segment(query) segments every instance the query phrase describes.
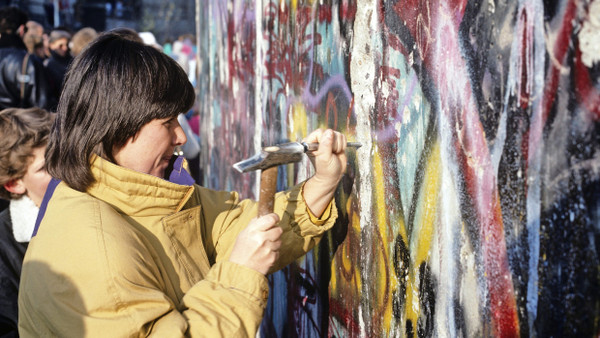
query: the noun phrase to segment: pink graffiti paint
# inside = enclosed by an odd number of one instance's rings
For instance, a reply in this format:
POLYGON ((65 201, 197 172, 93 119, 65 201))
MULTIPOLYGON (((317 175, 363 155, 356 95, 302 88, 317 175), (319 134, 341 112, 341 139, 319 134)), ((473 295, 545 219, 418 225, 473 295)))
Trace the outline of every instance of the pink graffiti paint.
POLYGON ((583 63, 581 57, 581 50, 577 49, 576 51, 575 68, 576 93, 579 100, 582 104, 590 113, 590 118, 596 121, 600 119, 600 93, 593 85, 592 80, 586 66, 583 63))

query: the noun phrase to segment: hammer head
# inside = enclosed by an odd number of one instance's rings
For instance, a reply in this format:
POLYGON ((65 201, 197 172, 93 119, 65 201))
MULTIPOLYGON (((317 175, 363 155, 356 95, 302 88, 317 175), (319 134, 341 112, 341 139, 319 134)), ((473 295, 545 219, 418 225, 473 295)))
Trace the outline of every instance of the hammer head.
POLYGON ((290 143, 286 143, 262 148, 261 152, 249 158, 234 164, 233 167, 241 173, 257 170, 263 170, 272 167, 301 161, 305 150, 305 146, 298 142, 294 142, 290 143))

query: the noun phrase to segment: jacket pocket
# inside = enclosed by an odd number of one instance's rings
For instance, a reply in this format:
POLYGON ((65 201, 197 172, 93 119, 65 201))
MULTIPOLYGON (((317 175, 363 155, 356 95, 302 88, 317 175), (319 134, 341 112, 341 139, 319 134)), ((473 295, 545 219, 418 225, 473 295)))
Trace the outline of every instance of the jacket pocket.
MULTIPOLYGON (((187 283, 180 281, 184 294, 192 286, 204 278, 210 269, 210 266, 204 245, 201 228, 201 207, 199 206, 193 208, 181 211, 163 219, 163 228, 169 239, 178 265, 182 268, 187 279, 187 283)), ((184 277, 180 271, 180 278, 184 277)))

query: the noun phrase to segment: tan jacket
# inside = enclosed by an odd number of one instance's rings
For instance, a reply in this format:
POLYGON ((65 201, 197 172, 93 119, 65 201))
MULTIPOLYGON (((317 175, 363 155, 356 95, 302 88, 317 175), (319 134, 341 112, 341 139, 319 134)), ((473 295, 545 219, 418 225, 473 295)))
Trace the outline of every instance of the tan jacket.
MULTIPOLYGON (((256 203, 249 200, 240 201, 236 193, 214 191, 198 186, 183 186, 118 166, 97 157, 93 162, 92 170, 97 182, 85 193, 77 192, 61 182, 55 190, 37 234, 31 241, 24 263, 19 296, 19 330, 22 337, 60 336, 65 337, 114 337, 145 336, 168 337, 254 337, 260 324, 268 295, 267 278, 260 273, 227 260, 238 233, 256 216, 256 203)), ((333 202, 322 225, 314 224, 309 215, 299 185, 277 195, 275 209, 281 219, 280 226, 284 229, 280 259, 275 269, 282 268, 311 249, 334 223, 337 213, 333 202)))

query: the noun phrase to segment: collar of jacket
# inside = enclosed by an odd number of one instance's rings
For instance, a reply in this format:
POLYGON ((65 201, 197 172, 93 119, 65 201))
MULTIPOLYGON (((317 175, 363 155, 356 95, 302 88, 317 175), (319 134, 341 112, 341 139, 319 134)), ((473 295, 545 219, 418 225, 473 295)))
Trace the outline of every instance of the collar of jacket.
POLYGON ((0 48, 13 48, 22 49, 26 50, 27 49, 23 41, 18 35, 14 34, 4 34, 0 35, 0 48))
POLYGON ((13 233, 14 237, 17 242, 24 243, 29 242, 31 239, 39 209, 31 199, 26 194, 17 199, 11 199, 9 207, 13 233))
MULTIPOLYGON (((98 156, 93 156, 91 169, 96 182, 89 187, 87 193, 94 197, 104 201, 124 214, 134 217, 140 217, 170 214, 180 211, 189 199, 194 190, 194 185, 181 185, 147 174, 142 173, 116 165, 98 156)), ((173 168, 174 171, 184 171, 185 161, 175 161, 175 166, 182 166, 173 168)))
POLYGON ((53 50, 50 50, 51 55, 51 59, 53 59, 59 63, 60 64, 66 66, 68 66, 72 60, 72 58, 69 51, 66 52, 68 53, 64 56, 62 56, 57 52, 53 50))

